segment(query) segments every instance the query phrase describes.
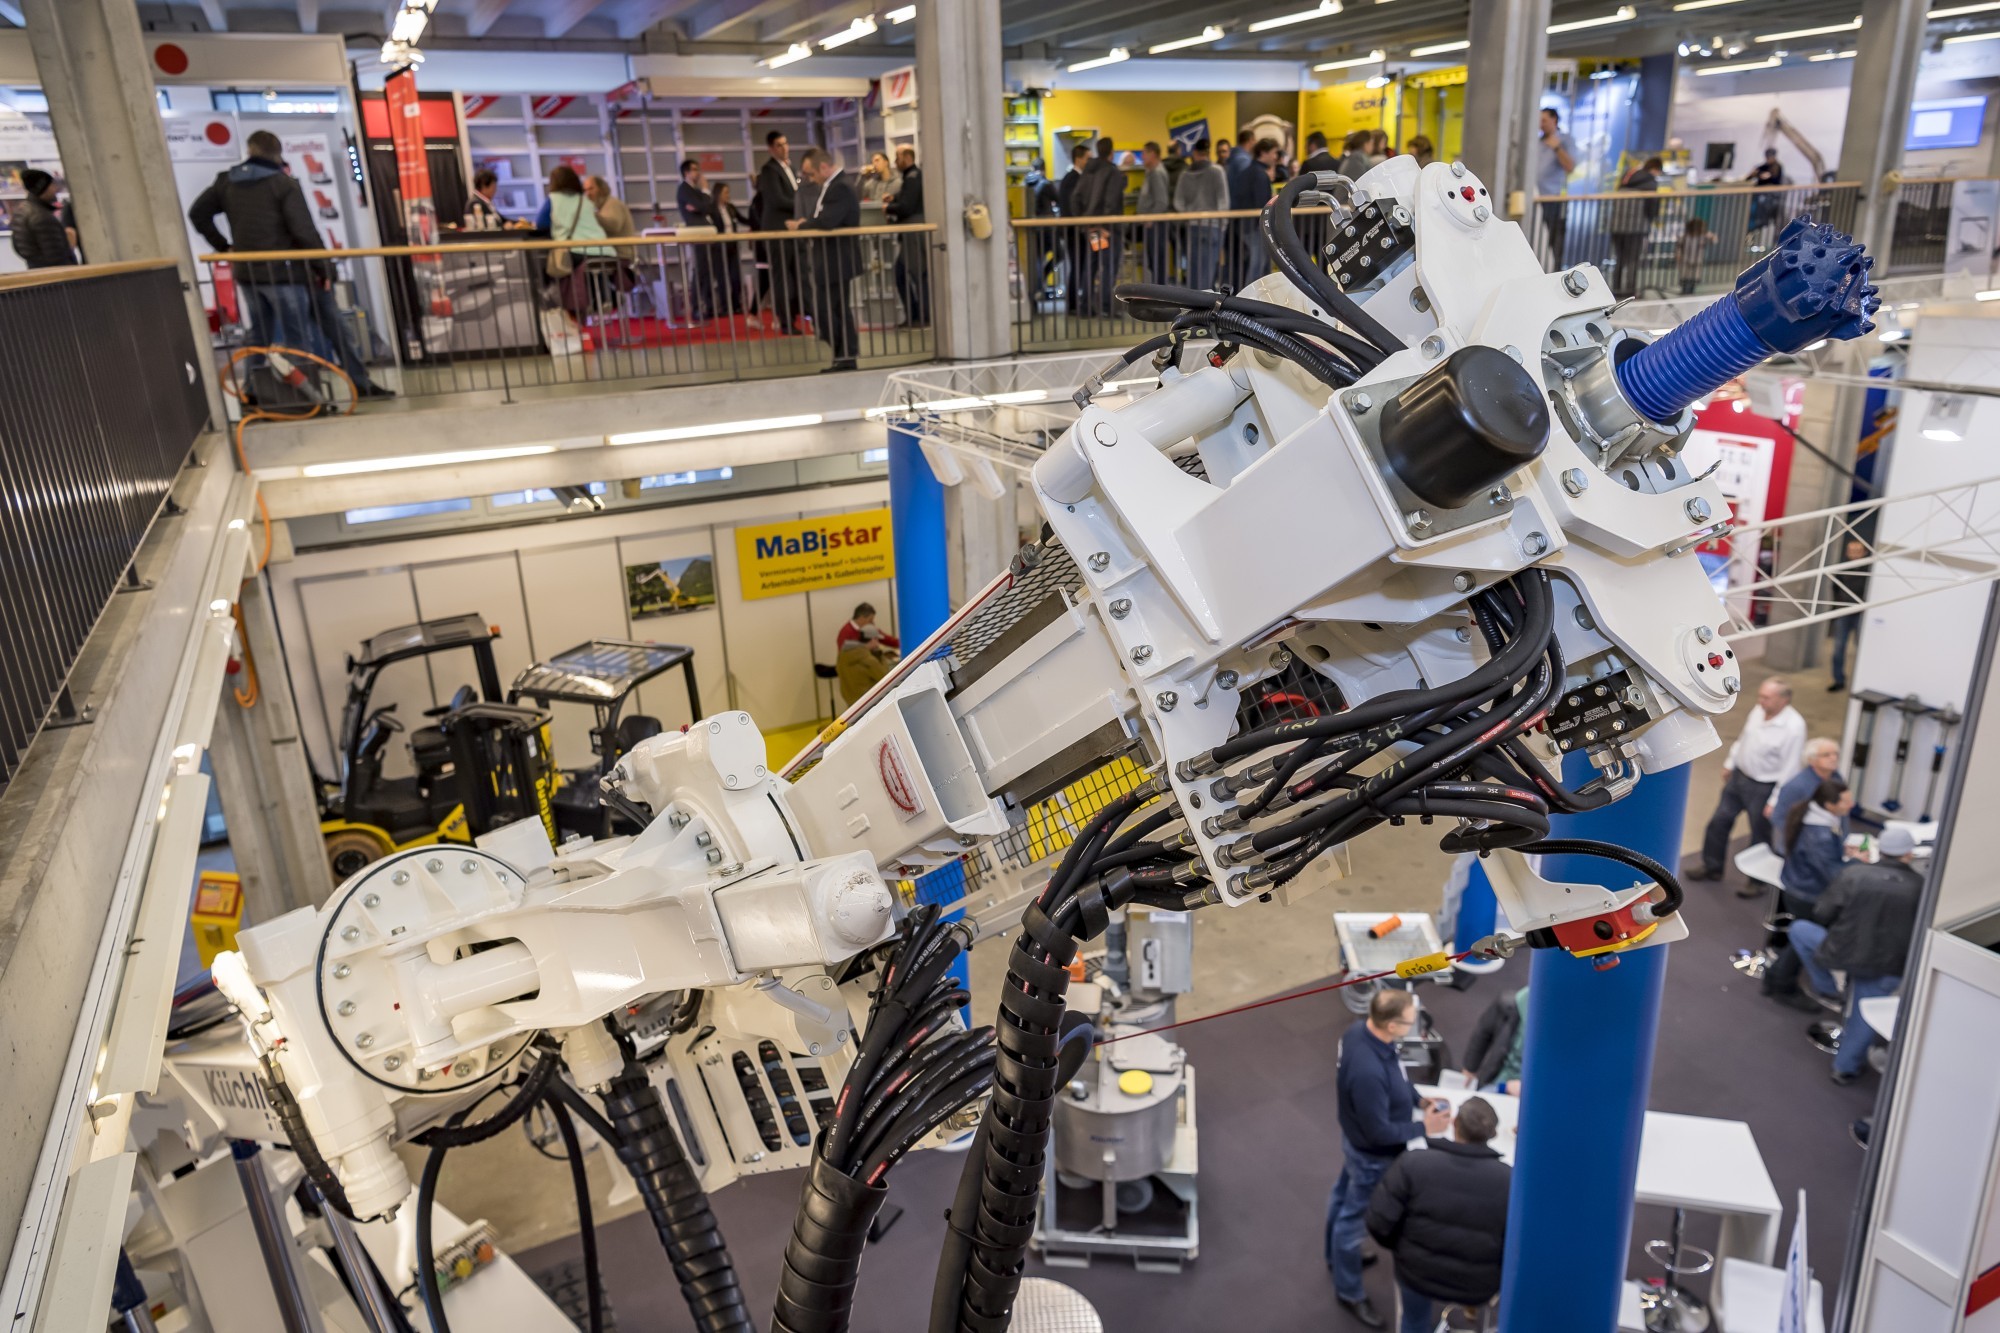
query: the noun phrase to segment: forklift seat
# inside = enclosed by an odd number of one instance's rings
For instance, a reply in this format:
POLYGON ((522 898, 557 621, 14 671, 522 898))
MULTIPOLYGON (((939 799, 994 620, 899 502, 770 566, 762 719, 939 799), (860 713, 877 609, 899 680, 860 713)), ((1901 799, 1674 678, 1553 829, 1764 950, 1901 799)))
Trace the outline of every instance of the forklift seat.
POLYGON ((617 728, 616 740, 617 754, 622 756, 641 742, 662 733, 664 728, 660 720, 650 715, 632 714, 621 719, 617 728))

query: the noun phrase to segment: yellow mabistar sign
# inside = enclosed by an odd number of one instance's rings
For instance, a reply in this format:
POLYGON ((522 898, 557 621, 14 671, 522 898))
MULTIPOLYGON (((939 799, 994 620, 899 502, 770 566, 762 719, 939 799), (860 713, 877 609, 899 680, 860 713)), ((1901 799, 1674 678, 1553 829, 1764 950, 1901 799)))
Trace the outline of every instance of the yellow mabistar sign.
POLYGON ((895 571, 889 511, 888 507, 811 519, 737 527, 736 536, 741 592, 746 601, 849 584, 870 582, 892 577, 895 571))

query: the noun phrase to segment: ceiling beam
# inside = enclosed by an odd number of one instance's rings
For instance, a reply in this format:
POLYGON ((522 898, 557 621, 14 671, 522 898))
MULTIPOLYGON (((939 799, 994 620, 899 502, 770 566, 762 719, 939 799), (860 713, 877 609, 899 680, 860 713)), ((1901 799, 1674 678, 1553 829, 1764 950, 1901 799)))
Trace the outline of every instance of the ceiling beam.
POLYGON ((474 0, 472 12, 467 21, 467 31, 470 36, 476 38, 484 37, 509 8, 510 0, 474 0))
POLYGON ((600 7, 606 0, 562 0, 552 6, 543 19, 545 39, 555 39, 563 37, 579 23, 600 7))
POLYGON ((0 0, 0 18, 4 18, 17 27, 25 27, 25 21, 23 13, 18 3, 13 0, 0 0))
POLYGON ((220 0, 199 0, 200 8, 207 23, 209 31, 219 33, 228 31, 227 15, 220 0))
POLYGON ((306 34, 317 34, 320 9, 320 0, 297 0, 297 15, 300 32, 306 34))
POLYGON ((627 6, 618 16, 618 31, 621 39, 632 41, 662 22, 676 17, 693 6, 698 0, 629 0, 627 6))
POLYGON ((687 35, 691 40, 702 40, 721 36, 728 29, 758 20, 790 4, 794 0, 710 0, 691 12, 682 22, 687 35))
MULTIPOLYGON (((760 25, 760 40, 774 42, 789 42, 801 39, 811 39, 843 29, 853 19, 882 11, 876 0, 815 0, 775 16, 760 25)), ((883 19, 882 26, 890 26, 883 19)))

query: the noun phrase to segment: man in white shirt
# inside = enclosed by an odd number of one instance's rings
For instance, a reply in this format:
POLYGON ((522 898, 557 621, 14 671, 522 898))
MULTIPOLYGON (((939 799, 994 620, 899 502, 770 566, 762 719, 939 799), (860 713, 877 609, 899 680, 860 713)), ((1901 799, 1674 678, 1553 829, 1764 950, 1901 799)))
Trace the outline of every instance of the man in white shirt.
MULTIPOLYGON (((1800 770, 1807 731, 1803 717, 1791 706, 1792 688, 1782 677, 1767 678, 1758 689, 1757 703, 1725 761, 1725 782, 1719 803, 1706 828, 1699 867, 1686 872, 1689 879, 1712 880, 1721 878, 1730 839, 1739 813, 1749 815, 1752 843, 1771 844, 1772 828, 1765 809, 1776 789, 1800 770)), ((1762 890, 1753 887, 1748 897, 1762 890)))

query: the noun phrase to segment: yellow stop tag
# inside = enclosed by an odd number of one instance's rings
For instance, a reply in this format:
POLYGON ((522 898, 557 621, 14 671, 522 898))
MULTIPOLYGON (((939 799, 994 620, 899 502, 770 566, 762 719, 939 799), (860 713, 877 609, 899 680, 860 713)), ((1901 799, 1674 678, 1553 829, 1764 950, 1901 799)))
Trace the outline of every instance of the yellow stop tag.
POLYGON ((1435 953, 1404 961, 1397 964, 1394 970, 1399 978, 1411 978, 1445 970, 1452 966, 1448 953, 1440 951, 1435 953))
POLYGON ((1141 1096, 1150 1092, 1155 1084, 1152 1075, 1146 1071, 1137 1069, 1124 1072, 1119 1076, 1118 1085, 1121 1092, 1131 1096, 1141 1096))

